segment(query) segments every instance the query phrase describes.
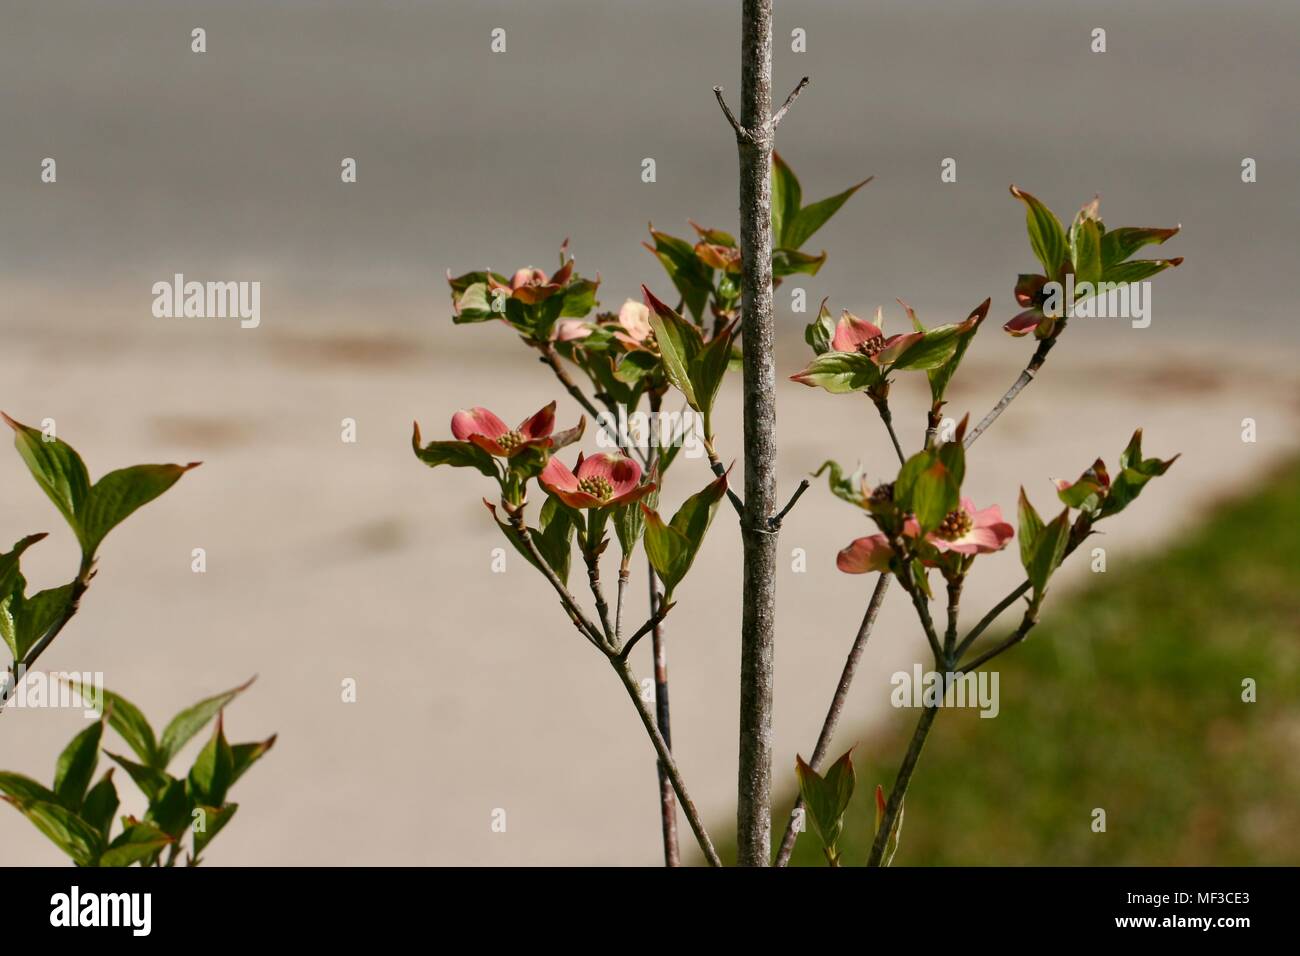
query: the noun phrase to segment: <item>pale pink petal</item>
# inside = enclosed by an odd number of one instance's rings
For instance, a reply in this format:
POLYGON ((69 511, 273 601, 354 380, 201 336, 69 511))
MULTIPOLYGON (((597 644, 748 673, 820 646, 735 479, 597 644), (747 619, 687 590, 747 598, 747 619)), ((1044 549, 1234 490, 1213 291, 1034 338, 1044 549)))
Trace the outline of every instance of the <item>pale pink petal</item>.
POLYGON ((590 336, 593 330, 587 323, 579 319, 565 319, 557 323, 554 329, 553 335, 556 340, 562 342, 579 340, 590 336))
POLYGON ((490 411, 481 407, 473 408, 456 412, 451 423, 451 430, 457 440, 468 440, 471 435, 482 435, 490 439, 497 439, 510 431, 503 421, 490 411))
POLYGON ((836 563, 840 571, 853 574, 887 571, 893 552, 883 534, 879 534, 857 539, 838 553, 836 563))
POLYGON ((521 424, 518 429, 519 433, 526 439, 530 440, 542 438, 550 435, 554 426, 556 403, 554 400, 521 424))
MULTIPOLYGON (((648 338, 652 331, 649 320, 650 310, 646 304, 628 298, 620 308, 618 319, 620 324, 632 339, 634 344, 638 344, 648 338)), ((623 337, 615 334, 622 341, 626 341, 623 337)))
POLYGON ((612 497, 617 498, 637 487, 642 473, 640 467, 633 459, 617 454, 601 453, 581 461, 578 467, 577 476, 579 480, 597 476, 607 478, 613 490, 612 497))
POLYGON ((578 479, 572 471, 557 458, 551 457, 539 475, 539 481, 545 489, 558 495, 564 492, 577 492, 578 479))
POLYGON ((845 310, 837 323, 831 346, 833 350, 843 352, 856 352, 859 345, 867 343, 883 334, 880 328, 872 323, 862 319, 845 310))

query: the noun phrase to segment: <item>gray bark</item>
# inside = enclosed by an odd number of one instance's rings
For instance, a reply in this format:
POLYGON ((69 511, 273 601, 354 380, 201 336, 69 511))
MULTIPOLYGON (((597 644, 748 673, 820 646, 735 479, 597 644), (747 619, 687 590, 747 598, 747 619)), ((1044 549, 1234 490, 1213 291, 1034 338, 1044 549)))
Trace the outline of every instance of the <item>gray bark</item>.
POLYGON ((771 260, 772 249, 770 188, 772 153, 771 96, 772 35, 772 0, 743 0, 741 126, 748 135, 738 135, 740 186, 740 239, 742 254, 742 312, 744 433, 743 608, 741 647, 737 845, 737 865, 768 866, 771 859, 771 739, 775 629, 775 576, 777 535, 769 526, 769 518, 776 513, 775 378, 771 260))

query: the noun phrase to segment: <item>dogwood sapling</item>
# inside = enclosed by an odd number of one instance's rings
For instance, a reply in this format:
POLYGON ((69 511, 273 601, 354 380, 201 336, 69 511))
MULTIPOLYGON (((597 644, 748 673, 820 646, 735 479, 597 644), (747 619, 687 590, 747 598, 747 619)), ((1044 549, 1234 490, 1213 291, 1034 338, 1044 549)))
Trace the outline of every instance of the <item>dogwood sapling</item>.
MULTIPOLYGON (((455 413, 451 441, 413 442, 416 455, 431 466, 473 467, 498 483, 499 501, 484 500, 506 538, 547 578, 575 629, 609 660, 629 694, 659 757, 665 862, 676 865, 675 794, 709 863, 720 863, 669 749, 664 622, 724 496, 737 516, 744 548, 737 840, 740 865, 767 865, 771 859, 771 721, 776 533, 809 482, 806 478, 782 508, 777 506, 772 289, 791 274, 815 276, 827 257, 803 246, 869 179, 820 201, 804 204, 801 183, 773 146, 777 125, 807 84, 805 77, 776 112, 771 109, 771 1, 745 0, 743 10, 741 116, 733 115, 720 87, 714 93, 736 137, 740 176, 740 235, 693 222, 694 242, 651 227, 649 248, 666 272, 677 297, 675 307, 646 286, 613 311, 599 311, 598 281, 580 277, 564 243, 557 273, 524 267, 508 278, 487 270, 450 278, 455 323, 498 321, 511 328, 609 437, 618 453, 579 454, 571 467, 554 454, 582 437, 583 419, 561 439, 551 431, 554 403, 513 430, 481 407, 455 413), (665 520, 661 499, 679 448, 625 427, 643 403, 656 415, 674 395, 699 417, 711 480, 665 520), (743 369, 744 493, 730 488, 712 413, 728 369, 743 369), (640 543, 650 568, 648 618, 635 630, 623 627, 630 558, 640 543), (654 635, 655 711, 645 704, 627 662, 631 651, 646 634, 654 635), (573 544, 582 556, 595 611, 590 614, 568 586, 573 544), (619 546, 617 593, 611 608, 601 577, 612 530, 619 546), (529 486, 546 495, 534 524, 529 524, 529 486)), ((1003 326, 1013 337, 1033 332, 1038 345, 1017 381, 973 428, 965 415, 951 435, 940 435, 949 386, 993 305, 987 297, 962 319, 929 326, 900 298, 905 321, 832 314, 825 301, 804 334, 813 357, 792 380, 834 394, 861 393, 871 402, 890 439, 897 462, 848 472, 832 460, 823 464, 831 490, 876 526, 841 549, 835 562, 842 572, 878 575, 810 759, 796 761, 800 796, 832 866, 843 863, 837 842, 855 776, 847 753, 823 774, 820 769, 891 579, 896 578, 911 602, 939 673, 970 673, 1024 638, 1034 626, 1055 571, 1102 520, 1122 510, 1174 461, 1142 458, 1140 431, 1124 451, 1114 480, 1099 460, 1075 482, 1056 482, 1063 511, 1042 518, 1022 492, 1016 530, 996 503, 978 505, 963 492, 967 450, 1032 380, 1071 321, 1070 309, 1047 309, 1052 283, 1071 276, 1091 285, 1069 285, 1081 297, 1101 283, 1141 281, 1182 261, 1132 259, 1143 246, 1166 242, 1178 229, 1124 228, 1106 232, 1096 199, 1084 206, 1067 230, 1035 196, 1011 187, 1026 209, 1030 246, 1045 271, 1017 278, 1013 293, 1021 311, 1003 326), (1016 538, 1027 579, 961 636, 960 612, 964 586, 978 559, 990 560, 1016 538), (908 372, 924 372, 930 400, 918 450, 908 453, 890 411, 890 388, 908 372), (1021 623, 1010 636, 990 645, 979 641, 1002 614, 1028 595, 1021 623), (946 618, 940 626, 932 612, 934 572, 944 583, 946 618)), ((925 706, 891 790, 877 786, 875 836, 868 865, 888 865, 898 850, 905 793, 939 706, 925 706)), ((799 833, 793 814, 775 861, 786 864, 799 833)))

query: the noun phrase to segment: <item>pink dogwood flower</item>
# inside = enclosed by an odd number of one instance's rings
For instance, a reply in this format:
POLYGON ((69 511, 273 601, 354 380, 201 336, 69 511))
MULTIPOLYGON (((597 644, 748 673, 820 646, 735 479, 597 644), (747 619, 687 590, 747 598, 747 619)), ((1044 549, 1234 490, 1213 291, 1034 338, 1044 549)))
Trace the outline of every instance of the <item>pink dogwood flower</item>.
POLYGON ((530 305, 538 303, 562 291, 568 283, 573 271, 574 259, 568 259, 561 268, 548 278, 542 270, 531 267, 516 270, 508 285, 498 282, 489 272, 488 277, 489 293, 506 292, 511 297, 530 305))
POLYGON ((456 440, 471 442, 494 456, 510 458, 532 447, 549 448, 554 444, 552 434, 554 428, 556 403, 553 401, 511 431, 497 415, 485 408, 477 407, 456 412, 451 420, 451 430, 456 440))
POLYGON ((618 316, 619 331, 614 331, 614 337, 630 351, 657 351, 657 346, 650 320, 650 309, 648 305, 629 298, 621 306, 618 316))
POLYGON ((632 459, 619 454, 602 453, 586 458, 579 454, 575 469, 571 470, 556 458, 551 459, 540 474, 539 481, 546 491, 574 509, 606 508, 634 502, 655 489, 654 482, 641 483, 642 473, 640 466, 632 459))
POLYGON ((864 320, 845 310, 838 321, 831 343, 831 350, 841 352, 856 352, 867 356, 878 365, 885 366, 897 360, 905 350, 923 337, 921 332, 902 333, 887 337, 883 334, 883 309, 877 308, 876 323, 864 320))
POLYGON ((928 534, 926 540, 940 552, 949 551, 968 556, 999 551, 1010 541, 1014 534, 1013 526, 1003 520, 999 505, 977 511, 971 499, 962 497, 959 507, 948 514, 938 528, 928 534))

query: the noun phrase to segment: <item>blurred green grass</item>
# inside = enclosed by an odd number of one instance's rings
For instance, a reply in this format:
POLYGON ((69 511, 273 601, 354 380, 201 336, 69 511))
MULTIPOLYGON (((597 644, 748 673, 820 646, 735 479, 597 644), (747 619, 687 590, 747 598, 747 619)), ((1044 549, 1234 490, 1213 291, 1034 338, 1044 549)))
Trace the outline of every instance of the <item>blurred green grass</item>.
MULTIPOLYGON (((1048 603, 1043 621, 1025 644, 1000 657, 1000 715, 982 720, 973 708, 942 711, 921 758, 907 801, 898 865, 1294 865, 1300 862, 1300 583, 1300 460, 1274 473, 1259 489, 1214 509, 1204 522, 1163 552, 1128 564, 1113 561, 1083 589, 1048 603), (1242 681, 1249 676, 1257 683, 1257 703, 1242 702, 1242 681), (1092 832, 1092 810, 1106 809, 1106 833, 1092 832)), ((855 754, 857 788, 841 842, 845 865, 863 865, 875 820, 869 802, 876 783, 892 781, 918 713, 906 709, 886 730, 862 740, 855 754)), ((797 844, 794 865, 826 865, 814 835, 805 832, 797 844)), ((793 772, 777 778, 784 792, 774 819, 785 822, 794 797, 793 772)), ((1019 619, 1009 611, 1005 628, 990 635, 996 639, 1019 619)), ((853 740, 841 732, 833 756, 853 740)))

